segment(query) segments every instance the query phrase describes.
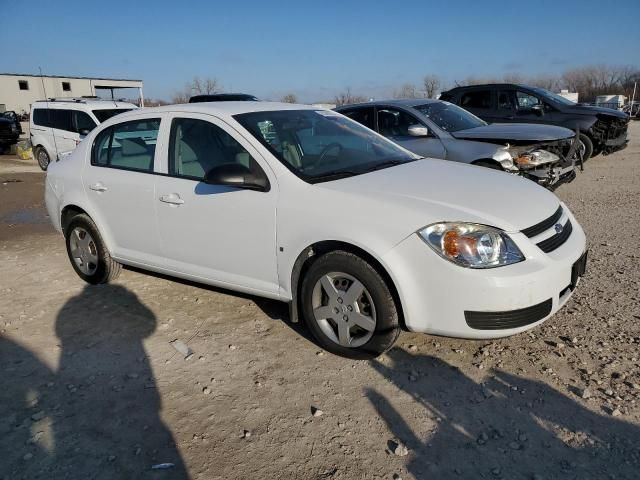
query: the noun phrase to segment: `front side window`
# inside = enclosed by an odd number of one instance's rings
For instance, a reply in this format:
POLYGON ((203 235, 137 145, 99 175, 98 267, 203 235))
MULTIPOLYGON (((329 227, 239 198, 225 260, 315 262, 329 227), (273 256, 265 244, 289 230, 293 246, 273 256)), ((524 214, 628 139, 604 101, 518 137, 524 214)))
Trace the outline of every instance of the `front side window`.
POLYGON ((455 105, 445 102, 435 102, 427 104, 413 107, 420 112, 436 124, 441 129, 448 132, 455 132, 487 125, 484 121, 467 111, 455 105))
POLYGON ((87 113, 80 111, 73 111, 73 117, 74 131, 78 132, 78 133, 84 130, 91 130, 96 127, 96 123, 87 113))
POLYGON ((461 95, 460 104, 461 107, 466 109, 470 108, 481 109, 491 109, 491 90, 473 90, 464 93, 461 95))
POLYGON ((143 119, 117 124, 104 130, 98 134, 94 142, 91 161, 92 165, 138 171, 149 172, 153 171, 156 142, 160 125, 160 119, 143 119))
POLYGON ((374 108, 372 107, 366 107, 364 108, 359 108, 351 110, 341 111, 340 113, 365 126, 375 131, 374 108))
POLYGON ((512 91, 506 90, 502 90, 497 92, 498 104, 498 110, 508 111, 512 111, 516 110, 513 99, 512 91))
POLYGON ((380 134, 389 137, 408 136, 408 128, 413 125, 421 125, 421 123, 413 116, 401 110, 386 108, 378 109, 378 130, 380 134))
POLYGON ((216 167, 226 164, 235 163, 243 165, 252 171, 260 169, 256 162, 242 145, 221 128, 209 122, 203 120, 190 118, 177 118, 172 121, 169 148, 169 174, 176 176, 199 180, 203 180, 207 172, 216 167))
POLYGON ((541 100, 537 97, 521 91, 517 91, 516 94, 517 107, 519 111, 524 111, 531 110, 535 106, 542 104, 541 100))
POLYGON ((419 157, 382 138, 369 129, 335 112, 320 110, 284 110, 255 112, 236 115, 233 117, 272 153, 275 157, 297 175, 309 183, 313 183, 362 174, 374 170, 412 161, 419 157))

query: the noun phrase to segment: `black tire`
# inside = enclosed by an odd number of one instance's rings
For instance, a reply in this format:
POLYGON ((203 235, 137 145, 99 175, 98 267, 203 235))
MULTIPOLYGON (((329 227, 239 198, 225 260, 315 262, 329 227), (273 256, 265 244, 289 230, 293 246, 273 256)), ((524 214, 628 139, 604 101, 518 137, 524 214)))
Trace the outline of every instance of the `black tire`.
POLYGON ((92 219, 87 214, 78 214, 71 219, 65 231, 65 242, 68 256, 72 266, 80 278, 90 284, 98 284, 107 283, 115 279, 120 274, 121 268, 121 264, 112 259, 96 226, 92 219), (82 229, 89 233, 93 242, 97 259, 94 272, 88 274, 82 271, 72 256, 71 243, 71 237, 77 228, 82 229))
POLYGON ((304 277, 301 288, 302 308, 304 321, 319 345, 326 350, 341 356, 354 359, 372 359, 385 352, 393 346, 400 332, 398 309, 390 289, 385 280, 373 266, 355 254, 344 251, 332 251, 321 256, 310 266, 304 277), (363 345, 356 347, 346 347, 337 343, 326 334, 319 325, 314 315, 312 301, 314 288, 321 278, 331 272, 342 272, 351 276, 359 281, 366 288, 375 309, 376 324, 371 337, 363 345))
POLYGON ((593 144, 590 138, 586 134, 580 133, 579 135, 579 139, 582 143, 584 145, 583 162, 585 162, 592 157, 594 153, 594 149, 593 144))
POLYGON ((503 169, 500 164, 496 162, 487 160, 481 160, 473 163, 473 165, 484 167, 497 170, 503 171, 503 169))
POLYGON ((44 147, 36 146, 33 151, 34 157, 37 161, 40 168, 44 171, 46 171, 50 162, 50 158, 48 153, 44 147))

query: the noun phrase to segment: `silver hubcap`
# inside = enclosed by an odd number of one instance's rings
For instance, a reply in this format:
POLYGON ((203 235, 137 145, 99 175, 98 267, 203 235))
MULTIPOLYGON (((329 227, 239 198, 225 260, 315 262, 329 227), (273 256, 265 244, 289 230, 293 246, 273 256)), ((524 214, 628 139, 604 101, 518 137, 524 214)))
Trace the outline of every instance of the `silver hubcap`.
POLYGON ((366 343, 374 333, 376 325, 376 315, 375 308, 370 294, 361 282, 352 276, 345 273, 333 272, 325 275, 317 281, 312 294, 312 304, 315 320, 325 335, 340 346, 356 348, 366 343))
POLYGON ((48 165, 49 161, 49 160, 48 156, 46 152, 42 150, 41 149, 38 153, 38 160, 40 164, 44 166, 48 165))
POLYGON ((79 270, 86 275, 93 275, 97 269, 98 263, 98 256, 96 244, 90 234, 84 229, 80 227, 76 227, 71 233, 71 236, 69 241, 71 256, 79 270))

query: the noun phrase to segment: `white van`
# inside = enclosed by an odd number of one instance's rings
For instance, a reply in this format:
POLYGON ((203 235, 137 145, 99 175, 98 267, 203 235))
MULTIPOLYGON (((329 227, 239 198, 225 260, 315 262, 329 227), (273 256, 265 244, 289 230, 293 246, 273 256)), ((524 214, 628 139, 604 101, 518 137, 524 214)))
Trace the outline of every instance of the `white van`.
POLYGON ((108 100, 77 98, 60 98, 34 102, 31 106, 30 125, 30 137, 33 148, 34 157, 42 170, 46 170, 51 159, 58 159, 62 154, 73 151, 84 137, 99 124, 118 114, 137 108, 135 104, 108 100))

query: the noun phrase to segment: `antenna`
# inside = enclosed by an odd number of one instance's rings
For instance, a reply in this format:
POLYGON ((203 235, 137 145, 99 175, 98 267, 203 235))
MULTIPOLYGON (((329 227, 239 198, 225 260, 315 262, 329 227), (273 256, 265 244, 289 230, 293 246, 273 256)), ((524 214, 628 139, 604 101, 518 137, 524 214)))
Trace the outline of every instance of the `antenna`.
POLYGON ((46 93, 46 89, 41 67, 39 67, 40 76, 47 105, 48 122, 48 126, 51 130, 53 136, 54 146, 56 150, 56 161, 59 161, 58 149, 56 140, 55 135, 55 129, 52 124, 51 117, 51 110, 49 106, 49 98, 46 93))

